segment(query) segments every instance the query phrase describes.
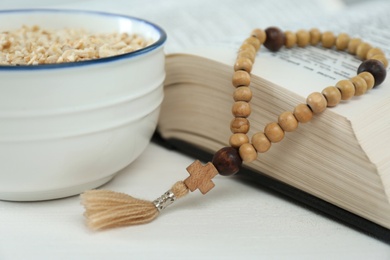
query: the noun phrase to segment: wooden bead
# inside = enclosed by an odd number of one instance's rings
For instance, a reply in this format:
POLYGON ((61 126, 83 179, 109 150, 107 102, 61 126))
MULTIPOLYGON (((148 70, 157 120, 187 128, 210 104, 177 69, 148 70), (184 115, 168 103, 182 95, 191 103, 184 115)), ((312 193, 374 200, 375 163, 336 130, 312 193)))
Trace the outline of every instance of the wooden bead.
POLYGON ((347 49, 349 53, 353 55, 356 54, 356 51, 359 44, 363 42, 362 41, 360 38, 354 38, 349 41, 348 47, 347 49))
POLYGON ((273 143, 276 143, 281 141, 284 137, 284 132, 283 130, 278 123, 274 122, 271 122, 266 125, 264 129, 264 133, 269 140, 273 143))
POLYGON ((379 48, 372 48, 367 52, 366 59, 370 59, 374 56, 378 54, 385 55, 383 51, 379 48))
POLYGON ((310 33, 308 31, 304 30, 300 30, 296 33, 297 37, 297 45, 300 47, 304 47, 308 45, 310 41, 310 33))
POLYGON ((244 87, 239 87, 234 91, 233 95, 233 99, 236 101, 242 101, 249 102, 252 98, 252 92, 250 88, 248 87, 246 87, 242 86, 244 87))
POLYGON ((239 148, 242 144, 247 143, 249 143, 249 139, 247 135, 243 133, 236 133, 230 136, 229 143, 231 147, 235 148, 239 148))
POLYGON ((307 104, 313 112, 313 113, 317 114, 322 112, 326 109, 327 105, 327 102, 325 98, 321 93, 317 92, 313 92, 308 96, 306 100, 307 104))
POLYGON ((363 42, 358 45, 356 50, 356 54, 359 59, 365 60, 366 58, 366 56, 368 52, 372 47, 371 45, 365 42, 363 42))
POLYGON ((278 51, 283 46, 285 42, 285 38, 284 34, 279 28, 275 27, 270 27, 265 30, 266 35, 266 39, 264 43, 264 46, 271 51, 274 52, 278 51))
POLYGON ((381 54, 378 54, 373 56, 372 55, 371 59, 377 60, 381 62, 384 66, 386 69, 388 65, 388 61, 385 56, 381 54))
POLYGON ((309 122, 312 118, 313 117, 313 113, 311 109, 306 105, 308 104, 298 104, 294 109, 293 113, 297 120, 301 123, 305 123, 309 122))
POLYGON ((285 34, 285 47, 287 48, 291 48, 296 45, 297 41, 297 37, 296 34, 290 31, 286 31, 285 34))
POLYGON ((233 175, 239 171, 242 164, 242 160, 237 150, 231 147, 224 147, 215 153, 212 160, 212 163, 217 170, 220 175, 227 176, 233 175))
POLYGON ((257 156, 257 152, 253 146, 253 145, 249 143, 244 143, 239 149, 239 154, 242 160, 245 162, 249 163, 255 160, 256 160, 257 156))
POLYGON ((248 119, 244 118, 237 117, 232 120, 230 125, 230 129, 232 133, 242 133, 246 134, 249 130, 250 128, 250 124, 248 119))
POLYGON ((338 50, 342 51, 347 49, 350 39, 349 35, 345 33, 342 33, 337 36, 335 44, 337 50, 338 50))
POLYGON ((249 116, 251 113, 251 108, 249 103, 244 101, 236 101, 233 105, 232 110, 232 114, 236 117, 249 117, 249 116))
POLYGON ((252 136, 251 140, 252 144, 255 148, 258 153, 263 153, 269 150, 271 146, 271 142, 270 141, 263 132, 258 132, 252 136))
POLYGON ((333 33, 334 32, 327 31, 322 34, 321 41, 323 47, 326 48, 332 48, 334 46, 335 42, 335 37, 333 33))
POLYGON ((293 113, 289 111, 286 111, 279 115, 278 119, 278 123, 281 128, 286 132, 290 132, 295 131, 298 126, 298 122, 293 113))
POLYGON ((257 51, 255 47, 251 44, 245 42, 240 46, 239 51, 250 51, 254 53, 258 52, 257 51))
POLYGON ((249 73, 251 72, 253 64, 251 60, 249 58, 239 57, 238 57, 234 66, 234 71, 243 70, 249 73))
POLYGON ((366 82, 367 86, 367 90, 369 90, 373 88, 375 81, 375 80, 372 74, 368 72, 361 72, 363 73, 359 73, 358 76, 363 78, 366 82))
POLYGON ((255 52, 248 50, 242 50, 238 52, 237 57, 238 58, 248 58, 252 63, 253 64, 255 60, 256 54, 255 52))
POLYGON ((328 86, 330 87, 326 87, 322 92, 322 95, 324 95, 327 101, 327 106, 329 107, 333 107, 337 105, 338 105, 341 100, 341 94, 338 88, 333 86, 328 86))
POLYGON ((234 72, 232 80, 232 83, 234 87, 243 86, 249 86, 250 84, 251 79, 250 75, 247 71, 243 70, 238 70, 234 72))
POLYGON ((319 43, 321 40, 321 33, 318 29, 314 28, 309 31, 310 35, 310 43, 311 45, 315 45, 319 44, 319 43))
POLYGON ((341 81, 337 82, 336 87, 340 90, 341 94, 341 99, 343 100, 347 100, 353 97, 355 93, 355 88, 352 82, 348 80, 339 80, 341 81))
POLYGON ((256 37, 251 37, 247 38, 244 42, 245 43, 247 43, 251 45, 255 48, 256 52, 259 50, 261 44, 259 39, 256 37))
POLYGON ((355 96, 359 96, 365 94, 368 88, 367 89, 367 84, 365 80, 361 77, 357 76, 351 78, 351 82, 352 82, 355 88, 355 96))
POLYGON ((372 74, 375 80, 374 85, 374 87, 379 85, 385 80, 386 76, 386 70, 384 66, 380 61, 372 59, 370 59, 363 62, 362 63, 358 68, 357 73, 358 74, 362 72, 366 71, 372 74))
POLYGON ((255 29, 253 30, 251 35, 259 39, 261 44, 263 44, 266 40, 266 34, 264 30, 259 29, 255 29))

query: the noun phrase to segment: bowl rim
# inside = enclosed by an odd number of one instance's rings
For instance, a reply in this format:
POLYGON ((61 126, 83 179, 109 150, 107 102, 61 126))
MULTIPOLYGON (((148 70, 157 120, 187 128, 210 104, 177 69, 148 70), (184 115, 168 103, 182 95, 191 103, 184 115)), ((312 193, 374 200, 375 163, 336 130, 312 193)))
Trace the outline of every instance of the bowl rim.
POLYGON ((85 66, 111 62, 126 59, 133 58, 152 51, 164 45, 167 39, 167 34, 161 27, 154 23, 144 19, 128 15, 107 12, 99 11, 72 9, 64 9, 42 8, 30 8, 26 9, 18 9, 0 10, 0 15, 4 14, 21 13, 66 13, 83 14, 103 16, 125 19, 131 20, 149 25, 159 33, 159 39, 146 47, 132 52, 101 58, 82 61, 51 64, 27 65, 0 65, 0 71, 9 71, 32 70, 58 69, 85 66))

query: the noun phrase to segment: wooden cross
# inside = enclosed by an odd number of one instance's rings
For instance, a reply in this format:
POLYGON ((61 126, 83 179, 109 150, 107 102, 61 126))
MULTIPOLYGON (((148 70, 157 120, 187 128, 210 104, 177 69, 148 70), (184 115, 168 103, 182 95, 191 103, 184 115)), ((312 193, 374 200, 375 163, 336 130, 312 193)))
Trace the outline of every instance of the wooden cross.
POLYGON ((187 179, 184 180, 184 182, 189 189, 193 192, 194 190, 199 189, 203 195, 204 194, 205 194, 212 189, 215 185, 212 181, 212 178, 216 176, 218 173, 217 169, 214 166, 210 161, 206 165, 202 165, 199 160, 196 160, 196 161, 186 168, 190 175, 187 179))

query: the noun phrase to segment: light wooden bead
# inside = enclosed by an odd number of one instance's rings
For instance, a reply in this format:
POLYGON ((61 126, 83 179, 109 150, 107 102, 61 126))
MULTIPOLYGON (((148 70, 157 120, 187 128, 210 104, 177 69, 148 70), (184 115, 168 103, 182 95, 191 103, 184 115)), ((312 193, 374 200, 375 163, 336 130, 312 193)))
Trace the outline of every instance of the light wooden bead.
POLYGON ((233 99, 236 101, 242 101, 249 102, 252 98, 252 92, 250 88, 248 87, 246 87, 242 86, 244 87, 239 87, 234 91, 233 95, 233 99))
POLYGON ((366 56, 368 52, 372 47, 371 45, 365 42, 360 43, 357 47, 356 52, 357 57, 363 60, 367 59, 366 58, 366 56))
POLYGON ((297 37, 297 45, 300 47, 304 47, 308 45, 310 41, 310 33, 308 31, 304 30, 300 30, 296 33, 297 37))
POLYGON ((309 33, 310 33, 310 44, 313 45, 317 45, 321 40, 321 33, 318 29, 314 28, 312 29, 311 29, 309 33))
POLYGON ((263 44, 265 42, 266 38, 266 34, 264 30, 258 29, 254 29, 256 30, 253 30, 251 35, 259 39, 261 44, 263 44))
POLYGON ((234 66, 234 71, 243 70, 249 73, 250 73, 252 69, 253 63, 249 58, 239 57, 238 57, 234 66))
POLYGON ((365 80, 361 77, 357 76, 351 78, 351 82, 352 82, 355 88, 355 96, 359 96, 365 94, 368 88, 367 89, 367 84, 365 80))
POLYGON ((363 78, 366 82, 367 86, 367 90, 369 90, 373 88, 375 81, 374 77, 371 73, 367 72, 363 72, 359 74, 358 75, 358 76, 363 78))
POLYGON ((242 133, 246 134, 249 130, 250 129, 250 125, 249 120, 245 118, 241 118, 237 117, 232 120, 230 125, 230 129, 232 133, 242 133))
POLYGON ((250 51, 254 53, 256 53, 256 48, 251 44, 245 42, 240 46, 239 51, 246 51, 244 50, 250 51))
POLYGON ((341 100, 341 93, 339 89, 333 86, 328 86, 330 87, 326 87, 322 92, 322 93, 325 97, 327 101, 327 106, 329 107, 333 107, 337 105, 338 105, 341 100))
POLYGON ((342 33, 337 36, 335 44, 337 50, 338 50, 342 51, 347 49, 350 39, 349 35, 345 33, 342 33))
POLYGON ((351 98, 355 95, 355 88, 352 82, 348 80, 339 80, 341 81, 337 82, 336 87, 340 90, 341 94, 341 99, 343 100, 347 100, 351 98))
POLYGON ((353 55, 356 54, 357 48, 360 43, 362 43, 362 40, 359 38, 354 38, 349 41, 348 47, 347 49, 349 53, 353 55))
POLYGON ((317 114, 322 112, 326 109, 327 105, 327 102, 325 98, 321 93, 317 92, 313 92, 308 96, 306 100, 307 104, 313 112, 313 113, 317 114))
POLYGON ((306 105, 308 104, 298 104, 294 109, 293 113, 297 120, 301 123, 305 123, 309 122, 312 118, 313 117, 313 113, 311 109, 306 105))
POLYGON ((255 60, 256 54, 255 52, 248 50, 242 50, 238 52, 237 57, 238 58, 248 58, 252 63, 253 64, 255 60))
POLYGON ((257 52, 259 49, 261 44, 259 39, 256 37, 251 37, 247 38, 244 42, 245 43, 251 44, 255 49, 257 52))
POLYGON ((333 33, 334 32, 327 31, 322 34, 321 41, 323 47, 328 48, 332 48, 334 46, 335 42, 335 37, 333 33))
POLYGON ((273 143, 276 143, 281 141, 284 137, 284 132, 283 130, 278 123, 274 122, 271 122, 266 125, 264 129, 264 133, 269 140, 273 143))
POLYGON ((290 31, 286 31, 285 34, 285 47, 287 48, 291 48, 296 45, 297 41, 297 37, 296 34, 290 31))
POLYGON ((374 56, 378 54, 385 55, 383 51, 379 48, 375 47, 377 48, 371 48, 367 53, 366 57, 367 59, 371 59, 374 56))
POLYGON ((243 86, 249 86, 250 84, 251 79, 250 74, 246 71, 242 70, 238 70, 234 72, 232 80, 232 83, 234 87, 243 86))
POLYGON ((279 115, 278 119, 278 123, 281 128, 286 132, 290 132, 295 131, 298 126, 298 122, 293 113, 289 111, 286 111, 279 115))
POLYGON ((271 145, 271 143, 270 141, 263 132, 258 132, 252 136, 251 141, 252 145, 254 146, 258 153, 262 153, 266 152, 270 149, 271 145))
POLYGON ((230 136, 229 142, 230 146, 234 148, 238 148, 245 143, 249 143, 249 139, 247 135, 243 133, 236 133, 230 136))
POLYGON ((253 145, 249 143, 245 143, 239 147, 239 154, 242 160, 243 161, 249 163, 255 160, 256 160, 257 156, 257 152, 253 146, 253 145))
POLYGON ((388 61, 385 56, 381 54, 376 54, 378 55, 374 55, 374 56, 370 58, 373 59, 380 61, 383 64, 386 69, 388 65, 388 61))
POLYGON ((248 117, 251 113, 251 108, 249 103, 244 101, 236 101, 233 105, 232 110, 232 114, 236 117, 248 117))

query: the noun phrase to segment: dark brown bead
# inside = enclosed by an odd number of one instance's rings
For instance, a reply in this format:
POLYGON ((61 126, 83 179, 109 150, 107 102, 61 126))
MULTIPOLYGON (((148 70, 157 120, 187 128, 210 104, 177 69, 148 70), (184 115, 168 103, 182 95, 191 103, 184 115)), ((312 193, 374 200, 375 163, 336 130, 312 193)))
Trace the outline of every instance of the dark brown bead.
POLYGON ((242 160, 238 153, 237 149, 230 147, 224 147, 215 153, 213 157, 212 162, 215 167, 221 175, 226 176, 234 175, 234 174, 238 172, 242 164, 242 160))
POLYGON ((271 51, 275 52, 279 50, 280 48, 284 46, 285 40, 285 36, 284 34, 279 28, 275 27, 270 27, 265 30, 266 34, 266 40, 263 45, 271 51))
POLYGON ((374 85, 374 87, 379 85, 385 80, 386 76, 386 70, 384 66, 380 61, 372 59, 369 59, 365 61, 358 67, 357 74, 359 74, 366 71, 372 74, 375 80, 374 85))

